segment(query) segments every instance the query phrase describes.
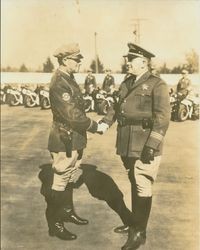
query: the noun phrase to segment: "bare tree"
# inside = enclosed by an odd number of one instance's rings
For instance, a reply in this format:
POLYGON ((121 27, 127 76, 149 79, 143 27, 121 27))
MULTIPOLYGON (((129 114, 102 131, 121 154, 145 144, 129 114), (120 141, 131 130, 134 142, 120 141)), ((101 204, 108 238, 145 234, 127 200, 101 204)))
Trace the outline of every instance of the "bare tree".
POLYGON ((187 63, 187 68, 190 73, 197 73, 199 69, 199 57, 197 53, 196 53, 194 49, 193 49, 189 52, 185 55, 185 56, 187 63))

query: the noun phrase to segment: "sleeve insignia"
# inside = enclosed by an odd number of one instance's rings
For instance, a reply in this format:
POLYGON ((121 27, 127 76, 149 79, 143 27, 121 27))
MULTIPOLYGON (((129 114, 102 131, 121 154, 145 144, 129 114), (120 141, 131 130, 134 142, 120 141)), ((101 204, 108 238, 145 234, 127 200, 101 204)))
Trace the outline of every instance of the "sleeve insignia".
POLYGON ((70 100, 70 96, 69 93, 66 92, 62 94, 62 99, 65 101, 69 101, 70 100))

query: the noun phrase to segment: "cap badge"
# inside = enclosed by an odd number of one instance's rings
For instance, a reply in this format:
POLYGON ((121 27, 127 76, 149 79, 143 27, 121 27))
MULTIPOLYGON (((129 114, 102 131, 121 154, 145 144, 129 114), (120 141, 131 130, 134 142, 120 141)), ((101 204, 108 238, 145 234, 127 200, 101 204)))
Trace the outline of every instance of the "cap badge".
POLYGON ((66 92, 62 94, 62 99, 65 101, 69 101, 70 100, 70 96, 69 93, 66 92))

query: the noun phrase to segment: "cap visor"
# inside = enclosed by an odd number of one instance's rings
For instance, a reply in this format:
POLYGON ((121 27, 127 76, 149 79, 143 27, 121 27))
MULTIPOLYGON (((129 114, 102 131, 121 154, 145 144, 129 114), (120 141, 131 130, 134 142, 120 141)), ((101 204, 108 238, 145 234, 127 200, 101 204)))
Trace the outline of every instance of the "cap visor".
POLYGON ((80 59, 85 58, 80 54, 79 54, 76 56, 80 59))

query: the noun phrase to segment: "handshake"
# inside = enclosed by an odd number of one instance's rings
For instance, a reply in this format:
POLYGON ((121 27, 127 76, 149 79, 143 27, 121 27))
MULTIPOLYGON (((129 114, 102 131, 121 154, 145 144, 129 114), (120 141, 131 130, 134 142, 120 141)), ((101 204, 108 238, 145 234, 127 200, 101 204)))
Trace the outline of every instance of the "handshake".
POLYGON ((106 132, 109 127, 109 125, 101 120, 96 122, 98 123, 98 125, 97 129, 97 133, 102 135, 103 134, 106 132))

